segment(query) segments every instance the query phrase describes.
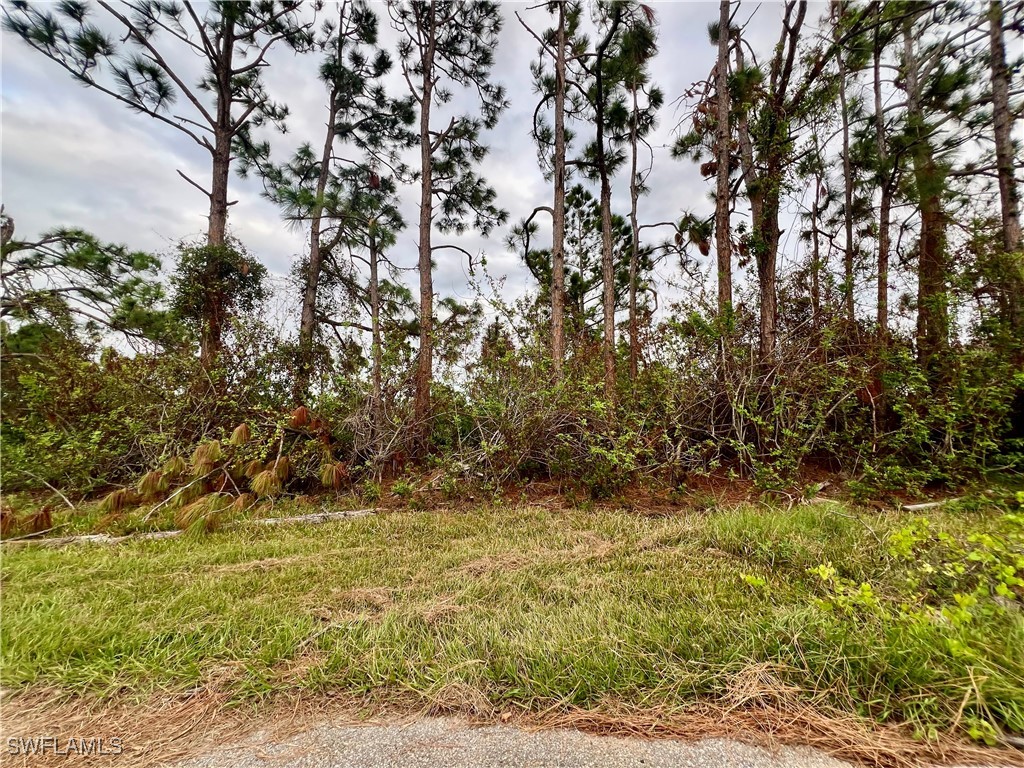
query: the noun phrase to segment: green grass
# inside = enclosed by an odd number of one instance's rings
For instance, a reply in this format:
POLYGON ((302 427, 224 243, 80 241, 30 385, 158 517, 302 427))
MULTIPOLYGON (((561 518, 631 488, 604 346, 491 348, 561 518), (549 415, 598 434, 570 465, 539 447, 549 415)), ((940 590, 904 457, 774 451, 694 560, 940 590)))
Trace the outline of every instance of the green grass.
MULTIPOLYGON (((921 587, 907 584, 912 565, 889 554, 888 535, 907 519, 871 516, 834 505, 813 505, 787 511, 751 507, 657 518, 612 511, 551 511, 541 508, 483 508, 468 512, 394 512, 322 526, 250 529, 109 547, 23 548, 3 553, 2 683, 13 688, 51 687, 105 696, 142 695, 206 685, 226 688, 239 700, 299 691, 442 698, 454 686, 478 690, 493 705, 593 707, 611 701, 633 706, 682 709, 700 699, 725 699, 750 667, 767 664, 779 685, 793 686, 809 701, 883 721, 910 721, 923 735, 958 727, 980 737, 991 731, 1024 729, 1024 617, 1016 607, 980 611, 968 621, 950 622, 938 612, 953 601, 954 587, 930 586, 929 605, 918 604, 921 587), (871 583, 877 606, 847 605, 807 569, 831 562, 841 578, 871 583)), ((997 509, 983 506, 932 514, 933 526, 961 539, 974 530, 1001 536, 1006 522, 997 509)))

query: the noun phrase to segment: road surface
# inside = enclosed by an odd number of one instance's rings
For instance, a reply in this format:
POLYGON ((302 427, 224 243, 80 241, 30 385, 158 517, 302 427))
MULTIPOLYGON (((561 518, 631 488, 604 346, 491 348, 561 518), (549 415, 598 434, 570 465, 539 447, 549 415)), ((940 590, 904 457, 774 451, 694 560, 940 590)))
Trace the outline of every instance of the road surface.
POLYGON ((174 768, 849 768, 850 764, 804 747, 770 750, 724 739, 709 739, 696 742, 656 741, 591 735, 571 730, 545 730, 530 732, 509 726, 474 727, 454 718, 429 718, 398 725, 330 725, 317 727, 276 741, 259 732, 236 744, 225 745, 203 755, 175 764, 174 768))

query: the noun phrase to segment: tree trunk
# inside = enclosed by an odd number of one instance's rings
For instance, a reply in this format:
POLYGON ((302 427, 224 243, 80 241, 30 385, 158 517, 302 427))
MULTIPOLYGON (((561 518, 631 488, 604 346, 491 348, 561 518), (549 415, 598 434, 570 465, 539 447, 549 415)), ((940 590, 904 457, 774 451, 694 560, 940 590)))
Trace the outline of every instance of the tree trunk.
POLYGON ((877 322, 880 336, 884 339, 888 337, 889 332, 888 321, 889 258, 890 250, 890 225, 892 198, 892 190, 888 180, 883 186, 881 190, 877 263, 877 322))
POLYGON ((605 149, 605 81, 603 67, 606 49, 613 39, 621 18, 621 6, 616 5, 613 18, 606 36, 597 48, 595 60, 596 99, 595 117, 596 129, 596 158, 600 179, 600 205, 602 232, 603 327, 602 355, 604 364, 604 393, 606 400, 614 404, 616 399, 615 330, 615 308, 614 257, 612 243, 611 189, 605 149))
POLYGON ((913 141, 912 160, 914 179, 921 222, 918 250, 918 301, 917 336, 919 362, 928 372, 933 381, 942 378, 941 357, 947 346, 949 325, 946 289, 945 238, 945 218, 941 201, 943 181, 930 145, 922 109, 918 65, 915 54, 914 25, 912 19, 904 22, 904 57, 906 69, 907 121, 913 141))
POLYGON ((372 346, 371 350, 372 366, 372 395, 371 412, 373 443, 375 450, 379 450, 378 442, 381 429, 382 401, 382 349, 380 327, 380 305, 378 268, 379 258, 376 237, 371 222, 369 240, 369 265, 370 273, 369 294, 371 314, 371 326, 372 346))
POLYGON ((1013 124, 1009 103, 1009 78, 1003 34, 1003 22, 1002 3, 998 0, 994 0, 990 4, 989 16, 991 49, 990 50, 993 114, 1004 249, 1009 253, 1016 253, 1021 248, 1021 229, 1019 195, 1014 176, 1015 159, 1011 136, 1013 124))
POLYGON ((611 207, 611 189, 607 171, 602 168, 600 201, 602 233, 603 323, 602 355, 604 364, 604 397, 610 402, 615 403, 616 372, 615 359, 615 312, 614 257, 612 246, 611 207))
MULTIPOLYGON (((850 155, 850 125, 847 95, 847 73, 845 60, 841 52, 837 56, 842 134, 842 148, 844 187, 844 221, 845 237, 844 262, 844 303, 847 322, 852 326, 856 318, 854 282, 853 193, 852 165, 850 155)), ((833 7, 835 32, 838 39, 838 24, 842 17, 842 3, 833 1, 833 7)))
POLYGON ((777 342, 777 256, 780 236, 779 222, 780 189, 782 181, 781 171, 766 176, 765 180, 768 190, 764 197, 761 215, 754 223, 755 234, 760 240, 756 252, 760 298, 759 349, 761 359, 768 362, 775 354, 777 342))
MULTIPOLYGON (((938 373, 941 366, 941 357, 947 346, 949 326, 946 289, 945 238, 945 221, 939 190, 928 191, 920 195, 921 232, 919 245, 918 304, 917 335, 920 361, 926 369, 938 373)), ((930 152, 915 153, 914 166, 916 180, 927 188, 937 184, 938 172, 930 152)))
POLYGON ((302 404, 307 399, 312 367, 313 344, 316 327, 316 308, 319 283, 323 265, 323 254, 321 250, 320 238, 324 206, 323 199, 330 173, 330 165, 335 136, 338 105, 337 89, 333 88, 330 95, 327 128, 316 191, 316 199, 311 213, 310 252, 301 308, 299 339, 299 357, 293 396, 297 404, 302 404))
MULTIPOLYGON (((231 161, 232 119, 231 115, 232 97, 231 71, 234 46, 233 23, 225 19, 225 28, 222 32, 217 73, 216 125, 214 129, 214 145, 212 151, 212 170, 207 241, 208 246, 218 247, 225 245, 228 209, 228 187, 231 161)), ((213 294, 208 296, 207 311, 200 336, 200 360, 204 368, 209 369, 214 365, 222 347, 224 312, 223 297, 213 294)))
POLYGON ((888 336, 888 281, 890 238, 890 214, 892 199, 892 178, 886 163, 888 159, 885 132, 885 126, 882 96, 881 63, 882 46, 877 27, 874 34, 873 69, 873 80, 877 160, 879 168, 880 192, 880 202, 878 230, 877 277, 877 322, 879 337, 884 343, 888 336))
POLYGON ((721 0, 716 77, 717 106, 716 156, 717 168, 715 222, 718 282, 718 314, 723 317, 731 312, 732 298, 731 241, 730 220, 730 144, 731 140, 730 119, 730 96, 728 84, 728 68, 730 0, 721 0))
POLYGON ((564 3, 558 3, 557 47, 555 69, 554 118, 554 136, 555 148, 553 161, 554 173, 551 320, 551 351, 555 380, 561 379, 565 354, 565 248, 565 195, 566 173, 565 108, 566 86, 566 24, 564 3))
MULTIPOLYGON (((740 162, 751 210, 752 232, 751 244, 757 266, 760 298, 759 355, 762 360, 768 360, 774 353, 775 348, 776 292, 776 257, 779 239, 778 214, 780 187, 782 182, 781 171, 772 167, 759 174, 754 161, 754 153, 748 118, 745 112, 740 111, 737 121, 737 134, 740 151, 740 162)), ((737 72, 744 69, 743 45, 737 45, 735 49, 737 72)))
POLYGON ((226 241, 227 214, 228 210, 227 191, 230 173, 230 164, 231 160, 230 151, 231 140, 230 127, 223 130, 218 129, 213 154, 212 181, 209 212, 209 222, 207 238, 208 244, 212 246, 223 245, 226 241))
POLYGON ((431 432, 431 402, 433 330, 432 240, 431 236, 433 187, 432 170, 432 151, 430 131, 430 119, 433 83, 434 25, 434 7, 428 3, 426 12, 430 17, 430 23, 426 33, 431 41, 423 58, 422 89, 420 107, 421 191, 419 223, 419 253, 418 266, 420 282, 420 332, 418 362, 415 383, 414 413, 417 450, 422 456, 428 451, 431 432))
POLYGON ((631 166, 630 187, 631 207, 630 212, 631 238, 631 249, 629 267, 629 306, 628 311, 629 341, 629 372, 631 380, 635 380, 638 373, 639 339, 639 324, 637 315, 638 269, 639 247, 640 247, 638 219, 637 214, 639 191, 637 172, 638 149, 637 144, 637 89, 634 87, 632 94, 632 107, 633 111, 630 128, 631 166))
POLYGON ((216 72, 217 93, 216 114, 216 123, 214 130, 213 162, 210 201, 208 236, 208 244, 212 246, 224 245, 226 238, 227 212, 228 206, 227 193, 231 159, 231 141, 233 136, 231 111, 233 94, 231 78, 234 47, 234 23, 225 15, 225 27, 222 32, 216 72))
POLYGON ((1006 308, 1009 330, 1019 338, 1024 337, 1024 258, 1021 254, 1021 227, 1019 193, 1015 177, 1015 155, 1012 140, 1013 117, 1009 106, 1009 77, 1003 33, 1003 9, 1000 0, 993 0, 989 7, 991 76, 994 132, 1001 213, 1003 248, 1008 260, 1003 268, 1006 272, 1006 308))
POLYGON ((818 220, 821 202, 822 177, 818 173, 815 177, 815 197, 811 220, 812 260, 810 267, 812 326, 816 334, 821 329, 821 313, 820 280, 821 264, 818 220))

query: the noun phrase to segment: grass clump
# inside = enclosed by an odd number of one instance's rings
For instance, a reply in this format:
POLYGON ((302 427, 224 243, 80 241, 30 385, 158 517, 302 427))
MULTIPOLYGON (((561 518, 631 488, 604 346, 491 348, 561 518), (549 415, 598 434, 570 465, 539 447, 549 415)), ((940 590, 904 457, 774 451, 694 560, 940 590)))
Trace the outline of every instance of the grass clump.
POLYGON ((69 692, 123 693, 181 689, 216 680, 236 698, 259 698, 281 692, 372 694, 403 691, 437 703, 453 690, 494 707, 599 709, 609 702, 678 711, 698 701, 730 702, 766 695, 884 722, 908 723, 924 738, 953 730, 983 741, 1024 730, 1024 629, 1020 585, 1005 580, 1023 547, 1013 515, 993 505, 968 515, 935 511, 926 532, 906 533, 911 518, 875 516, 836 506, 810 505, 787 510, 746 507, 657 518, 606 510, 556 511, 535 507, 383 514, 319 527, 278 527, 107 548, 27 549, 4 557, 3 684, 10 687, 55 686, 69 692), (929 568, 946 563, 957 579, 929 580, 929 568))

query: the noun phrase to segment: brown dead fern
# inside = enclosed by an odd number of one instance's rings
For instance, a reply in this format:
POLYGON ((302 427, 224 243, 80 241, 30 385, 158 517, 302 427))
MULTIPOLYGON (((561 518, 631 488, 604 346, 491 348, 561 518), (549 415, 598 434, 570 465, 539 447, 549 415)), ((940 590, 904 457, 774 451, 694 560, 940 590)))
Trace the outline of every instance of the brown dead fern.
POLYGON ((230 445, 239 446, 248 443, 251 439, 251 433, 250 429, 246 423, 241 423, 233 431, 229 440, 230 445))
POLYGON ((164 494, 169 490, 170 484, 170 477, 164 472, 160 470, 153 470, 143 475, 137 486, 137 493, 142 499, 151 500, 156 498, 164 494))
POLYGON ((184 474, 188 467, 187 463, 184 458, 177 456, 173 456, 162 465, 161 470, 169 479, 178 479, 184 474))
POLYGON ((282 488, 282 481, 276 472, 272 469, 268 469, 261 472, 251 479, 250 484, 251 490, 260 497, 275 496, 281 492, 282 488))
POLYGON ((320 476, 321 483, 327 488, 331 488, 336 490, 340 489, 349 476, 347 466, 345 462, 336 462, 331 461, 324 463, 321 469, 320 476))
POLYGON ((49 505, 45 505, 28 519, 28 527, 31 533, 40 533, 49 530, 53 527, 51 508, 49 505))
POLYGON ((176 511, 174 518, 175 526, 182 530, 188 530, 199 529, 209 533, 218 529, 222 523, 225 511, 231 506, 232 500, 228 494, 218 493, 212 493, 201 497, 176 511))
POLYGON ((109 515, 117 516, 122 514, 127 506, 137 503, 138 497, 134 490, 129 488, 121 488, 110 493, 100 502, 99 511, 109 515))
POLYGON ((292 411, 290 415, 290 425, 294 428, 301 428, 311 424, 311 415, 309 410, 304 406, 299 406, 292 411))

